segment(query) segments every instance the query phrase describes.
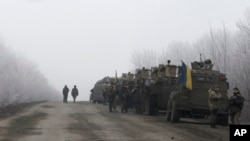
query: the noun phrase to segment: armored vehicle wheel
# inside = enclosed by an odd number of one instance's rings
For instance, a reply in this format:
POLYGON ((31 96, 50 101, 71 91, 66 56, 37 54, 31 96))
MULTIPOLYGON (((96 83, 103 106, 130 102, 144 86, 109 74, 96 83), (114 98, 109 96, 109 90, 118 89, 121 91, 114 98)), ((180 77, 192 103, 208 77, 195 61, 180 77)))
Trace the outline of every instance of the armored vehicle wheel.
POLYGON ((180 110, 176 109, 176 103, 174 100, 172 103, 172 109, 171 116, 171 120, 172 124, 174 122, 179 122, 180 118, 180 110))

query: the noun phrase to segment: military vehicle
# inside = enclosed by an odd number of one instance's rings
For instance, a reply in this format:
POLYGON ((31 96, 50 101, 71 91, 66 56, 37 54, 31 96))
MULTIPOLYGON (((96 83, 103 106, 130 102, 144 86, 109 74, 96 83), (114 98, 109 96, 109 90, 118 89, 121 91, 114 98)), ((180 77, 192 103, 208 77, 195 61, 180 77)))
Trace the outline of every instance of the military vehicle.
POLYGON ((112 84, 110 83, 115 81, 115 78, 109 77, 104 77, 104 78, 96 82, 96 84, 95 84, 93 89, 91 89, 91 91, 90 100, 94 103, 104 103, 108 100, 107 99, 104 93, 105 86, 108 84, 112 84))
POLYGON ((220 85, 220 90, 223 98, 220 102, 220 107, 218 112, 218 116, 217 120, 219 124, 224 125, 228 125, 228 103, 227 90, 229 86, 227 80, 226 75, 215 70, 212 70, 213 66, 211 60, 207 60, 203 62, 191 62, 192 70, 191 68, 192 86, 192 90, 188 89, 181 84, 180 79, 177 81, 175 89, 171 93, 168 101, 167 110, 167 116, 166 114, 167 121, 175 122, 179 121, 181 117, 201 118, 205 118, 209 117, 210 113, 208 102, 208 90, 215 85, 220 85))
POLYGON ((122 85, 127 86, 128 86, 131 91, 132 89, 135 85, 135 74, 133 74, 129 72, 127 73, 122 73, 122 76, 121 81, 122 85))
POLYGON ((91 92, 90 97, 90 101, 93 103, 103 103, 105 104, 108 100, 107 95, 105 93, 105 88, 106 86, 112 84, 110 83, 114 83, 121 84, 121 78, 116 78, 107 76, 102 79, 97 81, 94 86, 90 91, 91 92))
POLYGON ((93 103, 97 103, 95 102, 99 103, 103 103, 105 99, 104 98, 103 94, 104 86, 105 86, 103 82, 101 81, 103 80, 99 80, 94 86, 94 88, 92 90, 91 99, 93 103))
POLYGON ((167 110, 166 107, 171 91, 174 89, 177 78, 179 73, 180 67, 175 65, 170 65, 170 60, 169 60, 167 65, 160 64, 158 67, 152 67, 151 70, 151 79, 148 79, 145 83, 147 91, 145 94, 145 113, 151 115, 159 114, 157 113, 160 111, 165 111, 167 110))

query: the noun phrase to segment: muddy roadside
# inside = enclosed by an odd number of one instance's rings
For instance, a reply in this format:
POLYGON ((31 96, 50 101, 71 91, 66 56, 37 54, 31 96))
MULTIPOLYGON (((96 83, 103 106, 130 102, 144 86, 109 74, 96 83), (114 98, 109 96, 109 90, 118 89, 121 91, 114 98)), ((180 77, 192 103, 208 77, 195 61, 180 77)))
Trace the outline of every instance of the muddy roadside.
POLYGON ((2 107, 0 107, 0 120, 2 120, 16 115, 25 111, 26 110, 27 110, 38 104, 44 103, 46 101, 42 101, 40 102, 33 102, 27 103, 13 104, 2 107))
POLYGON ((211 129, 208 124, 198 124, 190 122, 182 122, 174 124, 165 121, 165 116, 155 116, 139 115, 130 110, 127 114, 117 113, 108 113, 108 107, 100 104, 85 103, 78 112, 70 114, 70 118, 76 123, 70 125, 67 129, 73 134, 77 134, 81 135, 83 140, 107 140, 114 141, 118 140, 131 141, 142 141, 146 140, 153 141, 169 141, 173 140, 178 141, 190 141, 194 140, 205 141, 225 141, 229 140, 229 128, 220 125, 218 129, 211 129))
POLYGON ((14 136, 14 138, 18 138, 23 136, 35 134, 40 134, 40 133, 35 131, 34 129, 37 123, 41 120, 45 118, 46 118, 47 114, 40 111, 36 111, 28 115, 20 115, 23 113, 28 110, 33 108, 34 106, 45 102, 33 102, 31 103, 25 103, 13 105, 10 105, 3 107, 0 108, 0 121, 5 121, 5 120, 9 121, 7 126, 0 125, 0 132, 4 138, 1 138, 0 141, 12 141, 14 136))

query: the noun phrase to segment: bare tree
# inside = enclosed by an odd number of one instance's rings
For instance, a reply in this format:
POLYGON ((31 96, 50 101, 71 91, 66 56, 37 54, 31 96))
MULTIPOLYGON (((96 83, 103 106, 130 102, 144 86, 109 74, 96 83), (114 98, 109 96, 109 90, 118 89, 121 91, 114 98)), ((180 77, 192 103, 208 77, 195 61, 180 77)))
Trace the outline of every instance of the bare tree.
POLYGON ((152 66, 156 66, 158 62, 157 55, 157 54, 154 50, 150 49, 143 49, 141 50, 136 50, 131 56, 131 62, 133 66, 134 69, 139 68, 145 67, 146 68, 151 68, 152 66))
POLYGON ((160 56, 159 60, 160 60, 159 62, 163 64, 167 64, 167 61, 170 60, 174 64, 180 64, 182 59, 188 66, 192 61, 193 61, 198 58, 199 58, 199 54, 198 53, 194 51, 194 49, 189 43, 185 42, 173 42, 166 47, 168 48, 164 48, 160 56))

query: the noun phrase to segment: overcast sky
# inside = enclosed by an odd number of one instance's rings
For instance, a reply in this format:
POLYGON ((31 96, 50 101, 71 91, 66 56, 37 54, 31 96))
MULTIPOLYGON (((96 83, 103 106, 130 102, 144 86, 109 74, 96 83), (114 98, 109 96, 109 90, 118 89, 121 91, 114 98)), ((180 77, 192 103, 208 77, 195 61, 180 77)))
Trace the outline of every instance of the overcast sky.
POLYGON ((80 100, 89 100, 89 91, 97 80, 102 78, 107 75, 114 76, 117 69, 119 76, 123 72, 128 72, 131 68, 130 58, 132 53, 136 50, 144 48, 152 48, 160 50, 166 47, 172 41, 186 41, 191 42, 196 40, 209 31, 210 27, 215 28, 220 28, 224 23, 227 28, 232 30, 236 29, 235 23, 242 18, 246 9, 250 5, 249 0, 0 0, 0 37, 4 44, 18 53, 24 54, 36 63, 52 85, 60 91, 66 83, 70 88, 74 85, 78 86, 80 93, 80 100))

